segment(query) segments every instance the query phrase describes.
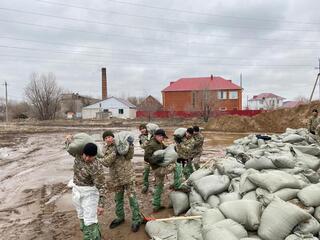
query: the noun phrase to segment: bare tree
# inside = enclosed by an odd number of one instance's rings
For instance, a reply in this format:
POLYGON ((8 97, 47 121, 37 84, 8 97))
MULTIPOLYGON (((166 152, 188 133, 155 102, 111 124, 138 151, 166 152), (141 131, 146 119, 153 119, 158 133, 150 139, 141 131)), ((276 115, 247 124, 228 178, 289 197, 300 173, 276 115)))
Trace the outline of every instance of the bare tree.
POLYGON ((300 104, 308 103, 309 101, 306 97, 302 96, 299 96, 294 99, 294 100, 298 102, 300 104))
POLYGON ((218 101, 218 99, 217 92, 215 91, 210 90, 209 86, 204 86, 201 90, 197 92, 198 96, 196 98, 200 100, 200 106, 199 108, 204 121, 207 122, 209 121, 210 117, 211 116, 218 101))
POLYGON ((57 84, 55 75, 53 73, 43 74, 40 75, 36 73, 32 73, 30 79, 30 83, 26 86, 25 91, 25 95, 27 99, 33 108, 35 112, 36 116, 39 120, 48 120, 55 119, 58 110, 60 98, 61 98, 62 90, 57 84))

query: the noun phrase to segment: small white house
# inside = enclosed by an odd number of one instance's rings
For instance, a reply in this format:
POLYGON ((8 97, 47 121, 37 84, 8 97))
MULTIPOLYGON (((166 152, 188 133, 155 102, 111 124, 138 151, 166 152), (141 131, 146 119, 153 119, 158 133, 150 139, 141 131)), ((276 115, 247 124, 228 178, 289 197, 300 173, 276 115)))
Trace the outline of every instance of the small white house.
POLYGON ((127 119, 132 119, 136 118, 136 106, 127 101, 126 100, 114 97, 111 97, 91 105, 87 106, 82 109, 82 118, 85 119, 96 119, 108 117, 113 117, 127 119))
POLYGON ((263 93, 252 97, 252 99, 248 100, 248 108, 251 110, 269 110, 279 108, 283 106, 283 101, 285 98, 278 96, 272 93, 263 93))

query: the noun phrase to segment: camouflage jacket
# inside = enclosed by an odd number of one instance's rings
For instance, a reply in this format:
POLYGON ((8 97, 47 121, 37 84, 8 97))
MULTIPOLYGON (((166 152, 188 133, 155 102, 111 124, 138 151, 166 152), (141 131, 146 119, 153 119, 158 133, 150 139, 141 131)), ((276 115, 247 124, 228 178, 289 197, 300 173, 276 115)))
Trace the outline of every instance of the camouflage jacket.
POLYGON ((193 152, 195 156, 201 154, 203 150, 204 138, 204 136, 200 133, 198 133, 193 135, 194 141, 194 148, 193 152))
POLYGON ((98 160, 96 159, 92 162, 85 162, 82 157, 83 156, 77 155, 75 158, 74 162, 73 169, 74 174, 73 179, 74 184, 78 186, 94 186, 98 189, 99 193, 99 207, 103 208, 105 204, 106 195, 106 191, 105 182, 106 184, 104 173, 102 166, 98 160))
POLYGON ((194 155, 193 150, 194 152, 195 141, 193 137, 192 137, 188 139, 185 136, 182 140, 182 142, 177 144, 176 146, 176 150, 178 154, 178 157, 183 159, 188 160, 192 159, 194 155))
POLYGON ((105 145, 104 148, 103 152, 104 156, 103 158, 99 159, 103 166, 108 167, 113 184, 114 187, 122 186, 130 183, 134 181, 135 179, 134 169, 131 160, 133 157, 134 151, 134 147, 132 144, 129 148, 129 152, 125 155, 119 155, 117 152, 115 144, 110 144, 112 145, 105 145))
POLYGON ((316 132, 318 126, 320 122, 320 121, 319 117, 315 117, 313 116, 309 118, 308 124, 308 128, 309 132, 316 132))
MULTIPOLYGON (((151 140, 150 140, 145 148, 144 161, 149 162, 150 162, 151 158, 152 158, 153 154, 155 151, 165 149, 166 147, 163 143, 159 143, 155 138, 151 138, 151 140)), ((150 164, 152 168, 153 169, 155 169, 161 166, 150 164)))
POLYGON ((142 149, 145 149, 149 141, 149 139, 148 134, 141 134, 139 137, 139 142, 142 149))

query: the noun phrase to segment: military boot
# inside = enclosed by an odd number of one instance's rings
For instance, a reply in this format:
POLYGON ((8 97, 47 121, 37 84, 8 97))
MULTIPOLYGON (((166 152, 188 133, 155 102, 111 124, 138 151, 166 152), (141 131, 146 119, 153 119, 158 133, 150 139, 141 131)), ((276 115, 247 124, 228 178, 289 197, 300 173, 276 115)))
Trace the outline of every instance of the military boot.
POLYGON ((117 218, 112 221, 109 227, 111 229, 112 229, 124 223, 125 214, 124 211, 124 192, 122 191, 120 192, 116 192, 115 195, 115 199, 116 207, 115 211, 116 215, 117 218))
POLYGON ((84 229, 84 220, 82 219, 80 219, 80 229, 82 233, 84 229))
POLYGON ((86 240, 101 240, 101 236, 99 224, 97 223, 93 224, 90 224, 92 225, 86 226, 84 224, 83 233, 83 239, 86 240))
POLYGON ((161 210, 165 208, 161 205, 161 198, 163 191, 163 184, 159 184, 155 186, 155 188, 153 196, 153 203, 152 201, 153 207, 153 211, 156 212, 160 211, 161 210))
POLYGON ((139 229, 140 225, 142 221, 142 219, 140 213, 138 202, 136 198, 136 196, 133 196, 129 198, 129 202, 132 213, 132 224, 131 228, 133 232, 137 232, 139 229))
POLYGON ((144 169, 143 176, 143 187, 141 192, 144 194, 148 192, 149 184, 149 179, 150 169, 150 165, 146 165, 144 169))

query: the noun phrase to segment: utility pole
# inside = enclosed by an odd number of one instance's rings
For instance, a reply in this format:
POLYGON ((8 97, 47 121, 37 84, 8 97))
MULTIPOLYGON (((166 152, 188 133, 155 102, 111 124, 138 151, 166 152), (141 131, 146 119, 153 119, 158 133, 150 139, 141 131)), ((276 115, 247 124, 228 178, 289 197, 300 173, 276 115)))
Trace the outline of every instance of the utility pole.
MULTIPOLYGON (((319 66, 316 68, 314 68, 319 70, 317 75, 313 89, 309 100, 311 103, 313 95, 319 79, 320 75, 320 58, 318 58, 318 62, 319 66)), ((319 82, 319 100, 320 98, 320 80, 319 82)))
POLYGON ((5 94, 6 108, 6 121, 8 124, 8 100, 7 87, 7 83, 5 80, 5 94))

